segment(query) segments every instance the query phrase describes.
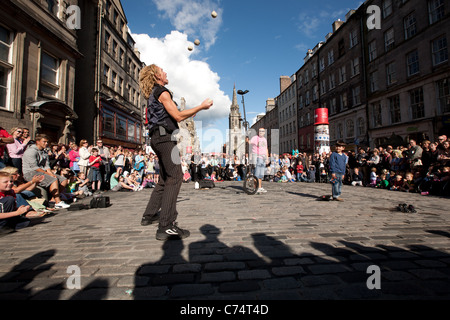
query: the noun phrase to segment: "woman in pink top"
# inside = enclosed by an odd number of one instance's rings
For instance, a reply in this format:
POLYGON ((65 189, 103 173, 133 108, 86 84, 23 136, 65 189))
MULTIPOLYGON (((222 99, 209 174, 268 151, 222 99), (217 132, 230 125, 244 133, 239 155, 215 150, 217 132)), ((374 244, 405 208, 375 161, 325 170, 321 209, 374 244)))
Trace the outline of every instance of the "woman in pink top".
POLYGON ((264 178, 265 168, 268 163, 268 148, 267 139, 264 137, 265 133, 265 129, 260 127, 258 135, 253 137, 250 142, 251 146, 252 154, 252 163, 256 165, 255 172, 255 176, 258 180, 258 188, 257 193, 266 193, 267 191, 262 188, 262 179, 264 178))
POLYGON ((22 172, 22 158, 26 148, 31 138, 29 137, 22 142, 20 140, 22 136, 23 131, 22 128, 20 128, 14 127, 10 132, 10 133, 14 139, 14 142, 10 144, 7 144, 7 147, 8 153, 14 167, 18 168, 20 173, 22 172))
POLYGON ((69 152, 70 164, 70 168, 73 172, 74 171, 77 175, 80 170, 78 163, 80 157, 77 144, 73 143, 71 146, 71 151, 69 152))

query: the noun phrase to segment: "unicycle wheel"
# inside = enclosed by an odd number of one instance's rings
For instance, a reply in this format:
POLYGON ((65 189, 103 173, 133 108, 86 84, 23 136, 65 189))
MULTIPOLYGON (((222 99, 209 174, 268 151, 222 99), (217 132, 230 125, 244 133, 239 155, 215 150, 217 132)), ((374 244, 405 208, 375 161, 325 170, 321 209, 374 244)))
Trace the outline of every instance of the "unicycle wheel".
POLYGON ((258 180, 257 178, 253 176, 248 176, 244 181, 244 191, 249 195, 255 195, 258 189, 258 180))

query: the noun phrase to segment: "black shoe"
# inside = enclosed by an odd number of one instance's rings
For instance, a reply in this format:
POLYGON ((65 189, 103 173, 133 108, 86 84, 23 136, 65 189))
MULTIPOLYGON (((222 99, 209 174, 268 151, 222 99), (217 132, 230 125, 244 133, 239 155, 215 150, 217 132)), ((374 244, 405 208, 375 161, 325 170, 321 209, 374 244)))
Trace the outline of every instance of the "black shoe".
POLYGON ((190 236, 190 232, 188 230, 184 230, 178 227, 176 223, 174 223, 173 226, 166 227, 161 229, 162 228, 159 228, 156 234, 156 239, 162 241, 168 240, 171 239, 184 239, 190 236))
POLYGON ((147 216, 143 216, 141 221, 141 225, 144 226, 152 225, 156 223, 160 220, 160 213, 158 212, 157 214, 151 217, 147 216))
POLYGON ((408 208, 407 207, 409 213, 417 213, 417 212, 414 206, 413 205, 409 205, 408 208))

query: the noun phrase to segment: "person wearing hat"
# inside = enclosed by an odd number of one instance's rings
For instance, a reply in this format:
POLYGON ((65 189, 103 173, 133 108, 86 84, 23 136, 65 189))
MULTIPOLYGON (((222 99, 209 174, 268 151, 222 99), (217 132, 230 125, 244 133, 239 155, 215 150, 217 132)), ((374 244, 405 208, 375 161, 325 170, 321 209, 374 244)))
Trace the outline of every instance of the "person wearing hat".
POLYGON ((336 151, 331 154, 329 163, 330 165, 331 178, 330 182, 332 183, 332 194, 333 200, 340 201, 344 200, 340 197, 341 193, 343 181, 345 175, 348 159, 347 155, 343 153, 346 145, 343 141, 338 141, 335 147, 336 151))

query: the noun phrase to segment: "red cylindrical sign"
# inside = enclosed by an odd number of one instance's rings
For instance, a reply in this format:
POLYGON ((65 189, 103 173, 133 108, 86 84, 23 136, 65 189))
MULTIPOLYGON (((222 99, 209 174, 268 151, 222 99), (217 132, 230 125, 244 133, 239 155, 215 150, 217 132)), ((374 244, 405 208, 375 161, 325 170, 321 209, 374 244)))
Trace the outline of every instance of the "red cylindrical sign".
POLYGON ((319 108, 315 110, 315 125, 327 125, 329 124, 328 115, 328 109, 326 108, 319 108))

